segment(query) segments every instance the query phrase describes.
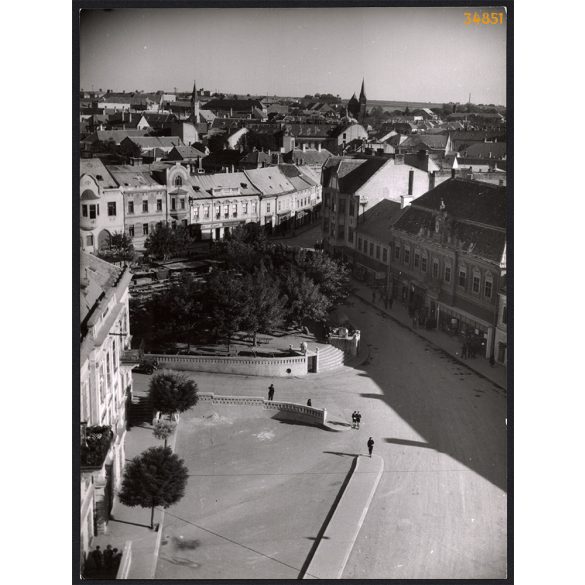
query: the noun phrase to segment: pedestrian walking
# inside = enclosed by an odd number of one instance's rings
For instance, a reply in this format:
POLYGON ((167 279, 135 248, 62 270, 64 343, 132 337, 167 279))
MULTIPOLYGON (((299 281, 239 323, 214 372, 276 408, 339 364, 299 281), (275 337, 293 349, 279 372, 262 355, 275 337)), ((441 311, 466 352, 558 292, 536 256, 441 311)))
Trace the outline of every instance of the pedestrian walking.
POLYGON ((360 412, 358 410, 356 413, 356 428, 358 429, 360 428, 361 418, 362 416, 360 412))
POLYGON ((312 407, 312 403, 311 399, 308 399, 307 404, 308 407, 312 407))
POLYGON ((370 437, 367 442, 367 445, 370 459, 372 454, 374 445, 374 440, 370 437))
POLYGON ((104 568, 108 571, 112 569, 113 563, 113 554, 112 546, 108 544, 105 551, 103 553, 103 558, 104 568))
POLYGON ((352 414, 352 428, 355 428, 356 426, 356 412, 355 410, 352 414))
POLYGON ((467 344, 465 341, 462 345, 461 354, 462 359, 466 359, 467 355, 467 344))
POLYGON ((101 572, 103 564, 103 555, 99 545, 98 545, 91 554, 96 570, 96 571, 101 572))
POLYGON ((268 391, 268 401, 273 401, 274 394, 275 390, 273 384, 270 384, 268 391))

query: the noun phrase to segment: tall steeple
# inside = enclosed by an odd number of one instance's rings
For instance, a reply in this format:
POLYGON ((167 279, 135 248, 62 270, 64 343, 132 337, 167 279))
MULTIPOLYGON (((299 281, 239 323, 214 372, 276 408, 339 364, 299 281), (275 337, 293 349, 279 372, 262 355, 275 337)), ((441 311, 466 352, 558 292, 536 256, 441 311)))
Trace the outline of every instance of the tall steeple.
POLYGON ((366 108, 367 102, 365 91, 365 81, 363 78, 359 99, 359 114, 358 121, 362 124, 367 114, 366 108))
POLYGON ((193 89, 191 98, 192 112, 194 119, 195 123, 200 123, 199 106, 199 101, 197 97, 196 82, 194 79, 193 89))

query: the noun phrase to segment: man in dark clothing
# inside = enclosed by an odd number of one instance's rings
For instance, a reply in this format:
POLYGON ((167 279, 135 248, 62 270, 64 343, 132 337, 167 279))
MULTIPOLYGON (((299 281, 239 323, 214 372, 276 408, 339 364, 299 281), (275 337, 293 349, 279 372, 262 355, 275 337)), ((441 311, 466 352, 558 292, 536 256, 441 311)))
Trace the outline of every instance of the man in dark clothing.
POLYGON ((370 458, 371 458, 372 453, 374 445, 374 440, 370 437, 367 443, 368 450, 370 458))
POLYGON ((113 553, 112 546, 108 544, 105 551, 103 552, 103 556, 104 566, 106 570, 111 570, 111 569, 113 565, 113 553))
POLYGON ((356 412, 355 410, 352 414, 352 428, 355 428, 356 426, 356 412))
POLYGON ((308 399, 307 404, 308 407, 312 407, 312 404, 311 399, 308 399))
POLYGON ((94 563, 96 570, 96 571, 101 572, 103 563, 103 555, 99 545, 98 545, 92 553, 92 559, 94 563))
POLYGON ((268 394, 268 400, 271 401, 273 400, 275 390, 273 385, 272 383, 269 387, 268 394))
POLYGON ((362 416, 360 412, 358 410, 356 413, 356 428, 360 429, 361 416, 362 416))

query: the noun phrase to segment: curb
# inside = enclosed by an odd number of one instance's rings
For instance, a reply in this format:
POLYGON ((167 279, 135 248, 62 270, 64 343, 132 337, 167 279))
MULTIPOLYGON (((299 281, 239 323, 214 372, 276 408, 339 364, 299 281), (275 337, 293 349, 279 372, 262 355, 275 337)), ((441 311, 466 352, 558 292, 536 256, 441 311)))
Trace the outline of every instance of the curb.
POLYGON ((480 377, 488 381, 507 393, 507 389, 500 384, 481 372, 469 365, 469 363, 460 359, 458 356, 454 355, 434 342, 418 332, 414 329, 401 321, 385 310, 379 307, 356 292, 352 292, 351 294, 370 306, 384 313, 385 315, 396 323, 406 328, 419 337, 434 347, 445 352, 453 359, 463 366, 466 367, 480 377))
POLYGON ((371 458, 377 460, 377 470, 372 484, 364 486, 370 490, 365 494, 356 494, 356 474, 360 472, 361 462, 373 463, 370 459, 360 455, 354 459, 349 480, 343 488, 335 507, 320 537, 311 559, 301 578, 306 579, 340 579, 354 546, 378 486, 384 470, 384 461, 379 455, 375 455, 371 458), (356 505, 353 499, 366 495, 359 517, 355 518, 356 505))

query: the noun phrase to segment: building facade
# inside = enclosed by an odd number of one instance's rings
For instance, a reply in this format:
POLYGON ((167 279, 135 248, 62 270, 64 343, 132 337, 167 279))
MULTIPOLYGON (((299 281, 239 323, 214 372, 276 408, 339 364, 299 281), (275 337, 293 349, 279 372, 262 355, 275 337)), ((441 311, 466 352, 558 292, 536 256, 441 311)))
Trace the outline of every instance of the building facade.
POLYGON ((120 486, 125 459, 124 443, 126 434, 127 408, 132 392, 131 368, 137 363, 129 349, 131 337, 130 332, 128 287, 131 277, 129 269, 116 267, 90 254, 81 251, 80 273, 80 413, 81 435, 81 509, 80 542, 82 563, 86 557, 93 537, 106 531, 115 490, 120 486))

